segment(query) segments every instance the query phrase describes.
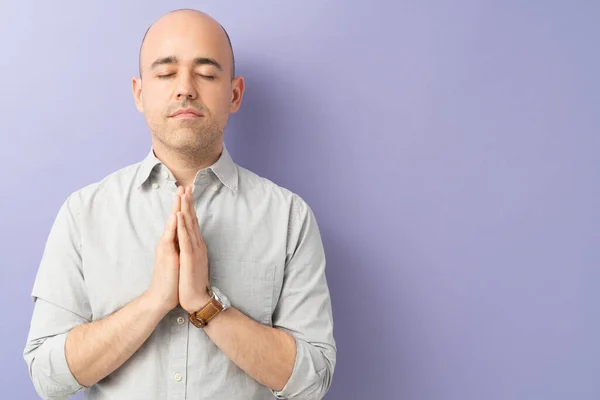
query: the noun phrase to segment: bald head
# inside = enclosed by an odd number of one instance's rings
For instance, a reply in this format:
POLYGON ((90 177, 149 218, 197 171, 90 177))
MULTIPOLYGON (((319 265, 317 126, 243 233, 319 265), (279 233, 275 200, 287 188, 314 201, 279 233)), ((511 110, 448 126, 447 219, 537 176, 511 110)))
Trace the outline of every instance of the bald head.
POLYGON ((229 57, 228 64, 231 71, 231 79, 235 78, 235 58, 230 38, 224 27, 210 16, 197 10, 189 9, 182 9, 172 11, 164 15, 155 22, 146 30, 140 47, 139 58, 139 74, 142 78, 143 70, 149 67, 143 64, 147 61, 148 52, 147 47, 153 47, 157 41, 169 40, 171 36, 177 32, 185 34, 209 35, 217 46, 225 46, 229 57))

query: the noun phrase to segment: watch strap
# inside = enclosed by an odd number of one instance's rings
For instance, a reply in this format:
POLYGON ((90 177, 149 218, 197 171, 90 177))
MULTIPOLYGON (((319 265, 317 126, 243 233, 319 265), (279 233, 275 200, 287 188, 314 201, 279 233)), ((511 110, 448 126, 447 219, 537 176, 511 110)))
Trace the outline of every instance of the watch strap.
POLYGON ((222 311, 224 307, 215 297, 210 287, 207 287, 207 291, 210 297, 209 302, 202 308, 198 311, 189 314, 189 319, 192 324, 198 328, 202 328, 206 327, 210 320, 211 320, 222 311))

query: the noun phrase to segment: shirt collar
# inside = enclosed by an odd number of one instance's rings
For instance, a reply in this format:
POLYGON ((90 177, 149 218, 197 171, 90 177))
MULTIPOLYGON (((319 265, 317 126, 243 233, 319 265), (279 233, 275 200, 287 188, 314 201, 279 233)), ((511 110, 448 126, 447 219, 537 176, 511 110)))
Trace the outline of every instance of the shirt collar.
MULTIPOLYGON (((234 192, 237 192, 238 172, 237 167, 230 155, 224 142, 223 144, 223 150, 218 160, 212 165, 208 167, 223 184, 234 192)), ((162 163, 156 156, 152 147, 151 148, 145 159, 142 161, 137 173, 135 183, 138 189, 149 179, 153 170, 162 163)), ((198 182, 199 174, 197 174, 194 181, 195 186, 198 182)))

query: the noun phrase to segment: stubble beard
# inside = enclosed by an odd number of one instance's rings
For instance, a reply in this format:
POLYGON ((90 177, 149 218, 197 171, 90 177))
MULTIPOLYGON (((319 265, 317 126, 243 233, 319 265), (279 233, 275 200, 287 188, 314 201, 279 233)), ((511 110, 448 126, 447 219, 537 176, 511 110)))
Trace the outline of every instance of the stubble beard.
POLYGON ((178 121, 176 127, 169 127, 167 121, 163 126, 152 129, 154 137, 166 148, 170 151, 179 154, 183 157, 193 159, 200 155, 209 153, 220 139, 222 141, 223 133, 223 129, 218 126, 214 121, 202 121, 200 124, 196 121, 193 120, 189 121, 178 121))

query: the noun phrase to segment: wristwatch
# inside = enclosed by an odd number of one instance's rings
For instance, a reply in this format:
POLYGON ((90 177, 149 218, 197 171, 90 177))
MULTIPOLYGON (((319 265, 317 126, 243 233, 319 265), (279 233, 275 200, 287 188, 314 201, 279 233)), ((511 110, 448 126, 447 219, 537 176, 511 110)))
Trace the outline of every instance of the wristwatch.
POLYGON ((207 326, 208 322, 221 312, 230 308, 231 304, 228 298, 215 286, 207 286, 207 292, 210 297, 209 302, 202 308, 200 310, 193 313, 189 313, 189 321, 195 326, 199 328, 203 328, 207 326))

